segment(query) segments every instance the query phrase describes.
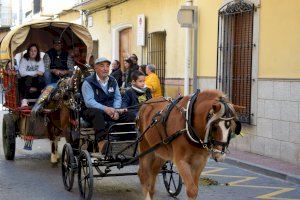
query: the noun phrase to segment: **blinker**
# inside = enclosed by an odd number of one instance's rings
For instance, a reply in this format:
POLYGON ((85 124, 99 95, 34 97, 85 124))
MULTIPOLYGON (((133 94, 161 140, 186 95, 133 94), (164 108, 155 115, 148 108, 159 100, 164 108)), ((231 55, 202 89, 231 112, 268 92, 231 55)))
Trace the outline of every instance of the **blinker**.
POLYGON ((240 121, 236 120, 235 122, 236 124, 235 133, 236 135, 240 135, 241 131, 241 127, 242 129, 240 121))

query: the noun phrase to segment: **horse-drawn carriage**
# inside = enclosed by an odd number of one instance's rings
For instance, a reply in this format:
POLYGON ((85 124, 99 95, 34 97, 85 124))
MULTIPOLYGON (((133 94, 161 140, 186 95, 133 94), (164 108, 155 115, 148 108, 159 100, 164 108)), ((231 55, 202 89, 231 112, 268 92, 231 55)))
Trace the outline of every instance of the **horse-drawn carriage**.
MULTIPOLYGON (((98 178, 116 176, 121 176, 138 175, 134 172, 115 171, 111 168, 116 168, 120 170, 125 167, 131 165, 137 165, 139 158, 143 156, 138 154, 138 146, 142 137, 137 131, 135 122, 129 123, 106 123, 106 143, 104 152, 100 153, 96 152, 95 134, 91 124, 83 119, 80 114, 82 101, 79 97, 76 102, 77 105, 72 113, 72 123, 70 131, 71 143, 66 143, 63 148, 62 153, 62 159, 61 166, 63 182, 66 190, 70 191, 72 189, 74 181, 74 175, 77 174, 80 194, 82 199, 91 199, 93 194, 93 186, 94 178, 98 178)), ((161 170, 164 184, 167 191, 172 197, 176 197, 180 193, 182 186, 182 181, 180 176, 173 167, 172 162, 166 162, 163 166, 161 170)))
MULTIPOLYGON (((135 175, 139 176, 144 193, 148 199, 152 199, 154 194, 155 182, 157 174, 161 172, 166 190, 172 197, 176 197, 180 193, 182 186, 181 174, 186 186, 187 194, 190 199, 196 199, 198 191, 198 183, 199 177, 210 155, 217 161, 223 160, 231 139, 235 134, 238 135, 241 129, 234 107, 236 107, 227 100, 223 93, 216 91, 205 91, 201 93, 198 91, 191 96, 181 97, 173 101, 167 98, 160 97, 149 100, 143 104, 139 111, 139 115, 136 123, 117 123, 113 124, 107 123, 106 136, 106 144, 104 153, 95 153, 95 144, 94 131, 90 124, 82 119, 80 115, 80 110, 82 102, 81 98, 78 98, 74 101, 76 105, 72 115, 74 120, 70 133, 72 140, 64 145, 62 155, 62 176, 65 189, 69 191, 73 188, 74 176, 77 173, 80 194, 82 199, 91 199, 93 194, 93 184, 94 178, 98 178, 114 176, 135 175), (139 168, 138 173, 117 173, 110 168, 116 167, 119 170, 127 166, 135 164, 139 160, 139 168), (175 172, 174 161, 180 173, 175 172)), ((78 94, 77 97, 82 96, 78 94)))
MULTIPOLYGON (((85 199, 91 199, 93 191, 93 177, 98 177, 132 175, 136 175, 138 173, 111 173, 111 168, 116 167, 120 169, 129 165, 136 165, 138 160, 137 154, 138 142, 139 141, 135 123, 125 123, 107 124, 107 144, 104 155, 99 156, 95 151, 94 130, 89 122, 85 121, 81 118, 81 108, 84 103, 80 94, 80 90, 83 79, 93 71, 88 65, 81 65, 74 71, 72 76, 60 79, 57 83, 46 86, 38 98, 29 99, 29 107, 25 108, 21 107, 19 75, 16 66, 18 62, 15 58, 26 50, 27 46, 33 43, 37 44, 42 52, 45 52, 52 47, 52 42, 54 38, 60 38, 64 44, 66 50, 70 50, 76 46, 80 46, 86 59, 86 63, 88 63, 92 49, 92 39, 87 29, 82 26, 73 23, 54 21, 43 21, 23 25, 11 31, 3 40, 0 47, 1 78, 3 85, 4 106, 9 111, 3 115, 3 130, 2 128, 4 153, 7 160, 12 160, 15 158, 16 138, 19 137, 25 141, 24 149, 31 149, 32 143, 35 139, 49 138, 51 141, 51 162, 55 163, 58 161, 57 142, 60 137, 66 137, 67 143, 64 145, 62 153, 62 172, 63 182, 66 190, 71 190, 73 185, 74 175, 78 173, 78 181, 81 196, 85 199)), ((177 196, 181 190, 182 184, 180 176, 173 169, 173 163, 167 162, 162 169, 163 179, 168 192, 173 196, 177 196)))
POLYGON ((75 173, 77 174, 80 194, 83 199, 91 199, 93 192, 93 183, 94 177, 102 177, 132 175, 138 174, 140 179, 143 190, 148 199, 153 199, 156 175, 161 172, 167 192, 172 196, 177 196, 182 188, 182 178, 185 183, 188 199, 197 199, 199 177, 206 164, 207 160, 211 156, 217 161, 224 159, 230 140, 234 134, 239 134, 241 129, 235 110, 236 106, 229 102, 224 94, 219 91, 212 91, 196 92, 192 95, 179 98, 173 101, 162 97, 149 100, 142 105, 139 111, 137 123, 119 123, 113 124, 107 123, 107 133, 105 150, 103 154, 97 153, 95 146, 94 130, 89 122, 83 120, 81 116, 83 101, 80 89, 84 78, 90 73, 88 65, 81 66, 74 72, 73 76, 59 80, 54 90, 48 91, 47 100, 42 94, 32 109, 20 109, 18 95, 18 80, 14 66, 14 55, 23 51, 25 46, 33 42, 39 44, 41 50, 48 50, 54 35, 59 37, 70 47, 74 45, 83 45, 87 63, 92 49, 92 40, 90 35, 84 27, 71 23, 46 21, 26 25, 14 30, 5 37, 1 44, 1 51, 2 71, 5 95, 5 105, 10 111, 3 117, 3 142, 5 157, 9 160, 14 159, 16 137, 20 136, 29 142, 38 135, 33 133, 39 129, 42 139, 47 135, 52 141, 52 148, 51 161, 57 162, 58 157, 56 136, 65 136, 67 141, 63 148, 61 165, 63 182, 66 190, 70 191, 73 186, 75 173), (139 160, 139 168, 138 173, 117 173, 111 171, 113 167, 121 168, 138 163, 139 160), (172 162, 176 164, 179 173, 176 172, 172 162), (46 127, 40 128, 43 123, 46 127))
MULTIPOLYGON (((87 62, 91 55, 92 47, 92 39, 87 29, 80 25, 66 22, 54 21, 40 21, 23 25, 12 30, 2 40, 0 48, 0 67, 1 71, 0 78, 2 79, 3 87, 4 107, 6 107, 8 111, 3 117, 2 128, 4 153, 7 160, 13 160, 15 156, 16 137, 19 136, 25 140, 25 149, 30 149, 32 144, 33 139, 45 138, 49 138, 54 141, 55 137, 56 132, 55 127, 61 127, 59 113, 61 112, 57 109, 53 109, 48 112, 41 110, 41 113, 37 116, 32 116, 31 111, 32 107, 38 100, 39 94, 33 94, 33 98, 28 100, 30 101, 29 107, 21 108, 21 103, 20 94, 21 90, 20 86, 20 77, 17 70, 19 62, 18 57, 22 56, 25 51, 30 44, 34 44, 38 45, 41 52, 45 52, 52 48, 54 38, 59 38, 63 41, 65 50, 72 50, 74 46, 78 46, 82 48, 82 52, 86 58, 87 62)), ((46 97, 50 92, 46 89, 45 93, 46 97)))

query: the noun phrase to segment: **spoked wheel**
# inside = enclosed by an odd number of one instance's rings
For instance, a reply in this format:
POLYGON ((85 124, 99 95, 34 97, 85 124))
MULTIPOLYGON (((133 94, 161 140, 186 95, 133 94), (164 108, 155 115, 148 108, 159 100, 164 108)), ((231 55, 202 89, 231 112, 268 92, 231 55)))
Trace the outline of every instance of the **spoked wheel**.
POLYGON ((88 152, 89 151, 83 150, 80 154, 78 164, 78 181, 80 194, 82 198, 82 199, 89 200, 92 198, 93 190, 93 168, 91 158, 88 152))
POLYGON ((67 191, 69 191, 72 189, 74 181, 74 174, 76 170, 77 166, 76 162, 71 145, 68 143, 66 143, 63 148, 62 153, 62 163, 61 161, 62 166, 61 167, 62 171, 62 175, 64 186, 67 191))
POLYGON ((166 162, 162 169, 162 173, 165 187, 170 196, 175 197, 181 192, 182 186, 182 180, 178 172, 174 171, 174 166, 172 162, 168 161, 169 162, 166 162))

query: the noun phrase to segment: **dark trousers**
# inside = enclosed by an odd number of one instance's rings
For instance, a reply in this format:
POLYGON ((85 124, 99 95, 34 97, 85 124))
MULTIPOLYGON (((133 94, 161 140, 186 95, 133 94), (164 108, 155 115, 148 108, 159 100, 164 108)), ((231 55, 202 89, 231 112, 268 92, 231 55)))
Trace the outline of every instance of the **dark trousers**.
POLYGON ((34 76, 36 77, 30 76, 24 76, 26 77, 21 77, 19 85, 20 87, 20 94, 22 99, 27 98, 25 99, 32 98, 38 98, 41 92, 41 91, 45 86, 44 77, 42 76, 34 76), (35 87, 37 90, 36 92, 32 93, 31 94, 30 89, 31 87, 35 87))
POLYGON ((87 121, 91 122, 95 130, 95 138, 96 142, 98 142, 104 139, 106 135, 105 130, 105 128, 109 128, 106 126, 111 123, 120 123, 133 122, 135 121, 135 117, 134 113, 130 112, 125 113, 121 114, 120 115, 118 120, 114 120, 109 117, 105 112, 95 108, 87 108, 83 113, 83 118, 87 121))

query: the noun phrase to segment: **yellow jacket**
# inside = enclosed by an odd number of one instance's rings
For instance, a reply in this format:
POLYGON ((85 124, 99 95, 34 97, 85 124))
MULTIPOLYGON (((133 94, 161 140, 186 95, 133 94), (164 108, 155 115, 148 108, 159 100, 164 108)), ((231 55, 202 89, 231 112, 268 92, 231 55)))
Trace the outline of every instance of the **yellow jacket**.
POLYGON ((151 90, 152 96, 153 97, 158 97, 162 96, 160 81, 158 77, 155 73, 153 73, 151 74, 147 76, 146 75, 145 82, 146 86, 151 90))

